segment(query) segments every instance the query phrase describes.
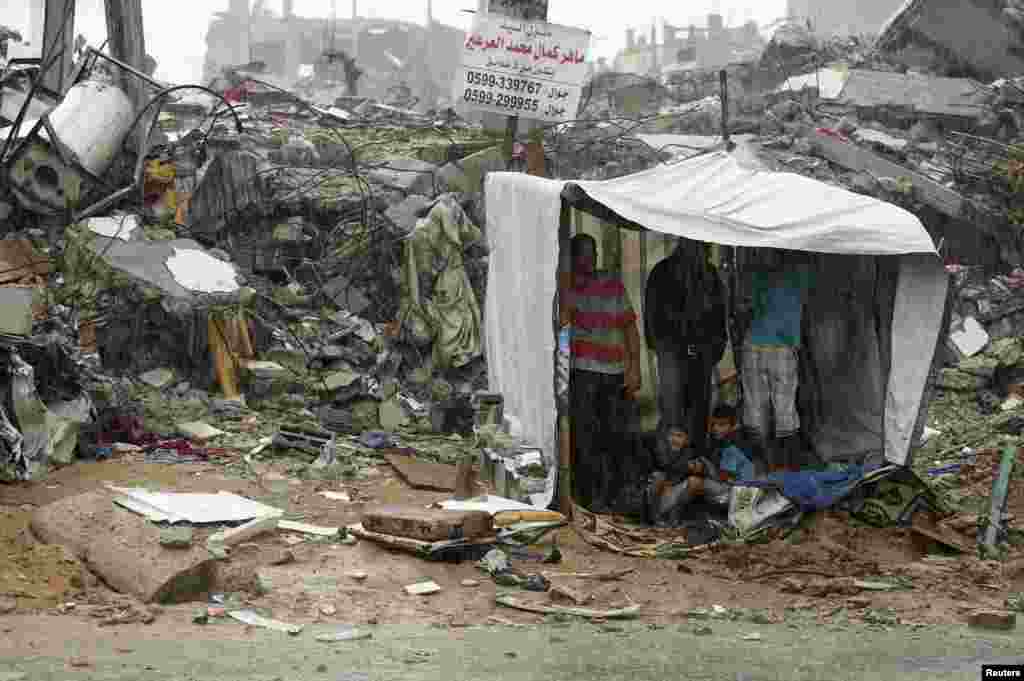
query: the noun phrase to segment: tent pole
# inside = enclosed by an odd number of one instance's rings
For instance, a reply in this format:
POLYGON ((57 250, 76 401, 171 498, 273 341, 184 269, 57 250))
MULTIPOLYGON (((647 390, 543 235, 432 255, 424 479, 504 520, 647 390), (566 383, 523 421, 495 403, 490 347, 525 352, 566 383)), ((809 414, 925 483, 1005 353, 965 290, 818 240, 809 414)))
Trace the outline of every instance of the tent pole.
MULTIPOLYGON (((556 423, 556 441, 558 445, 558 473, 556 481, 558 509, 568 518, 572 518, 574 505, 572 462, 574 444, 571 438, 571 419, 569 406, 572 398, 571 370, 572 364, 570 356, 570 379, 567 404, 561 405, 556 398, 556 405, 559 405, 556 423)), ((554 389, 558 396, 558 365, 559 339, 563 320, 565 316, 563 307, 566 303, 565 291, 571 271, 565 271, 566 258, 570 252, 572 209, 569 203, 563 198, 561 202, 561 209, 558 230, 559 252, 556 268, 557 298, 557 305, 553 312, 553 332, 555 336, 555 362, 554 389)))

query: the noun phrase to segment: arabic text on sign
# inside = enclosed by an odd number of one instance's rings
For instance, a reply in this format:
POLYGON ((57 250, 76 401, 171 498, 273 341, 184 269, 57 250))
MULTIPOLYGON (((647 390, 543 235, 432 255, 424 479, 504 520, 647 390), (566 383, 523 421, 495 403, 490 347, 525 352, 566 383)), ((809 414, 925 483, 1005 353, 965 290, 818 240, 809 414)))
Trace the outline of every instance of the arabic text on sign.
POLYGON ((560 46, 549 47, 542 43, 531 45, 524 42, 515 43, 514 41, 503 36, 488 40, 484 39, 480 34, 471 34, 467 39, 465 46, 466 50, 475 51, 503 50, 515 54, 533 57, 534 61, 547 60, 564 65, 569 64, 582 64, 585 60, 583 52, 576 49, 563 53, 560 46))

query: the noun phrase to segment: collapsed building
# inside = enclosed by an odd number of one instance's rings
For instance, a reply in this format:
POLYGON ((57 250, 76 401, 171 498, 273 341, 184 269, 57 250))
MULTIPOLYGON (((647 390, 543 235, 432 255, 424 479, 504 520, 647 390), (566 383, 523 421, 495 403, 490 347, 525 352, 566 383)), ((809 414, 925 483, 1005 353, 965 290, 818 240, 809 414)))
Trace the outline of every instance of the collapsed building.
POLYGON ((316 90, 344 85, 344 77, 337 73, 332 55, 343 53, 353 59, 362 73, 356 93, 339 88, 340 93, 375 98, 383 101, 414 98, 429 109, 448 97, 459 63, 459 48, 464 39, 464 31, 430 20, 426 26, 404 21, 381 19, 331 19, 294 16, 286 3, 284 16, 276 16, 256 9, 250 14, 245 2, 228 12, 215 15, 206 35, 207 51, 204 69, 206 81, 213 79, 226 68, 260 61, 267 79, 289 89, 301 81, 311 81, 316 90))

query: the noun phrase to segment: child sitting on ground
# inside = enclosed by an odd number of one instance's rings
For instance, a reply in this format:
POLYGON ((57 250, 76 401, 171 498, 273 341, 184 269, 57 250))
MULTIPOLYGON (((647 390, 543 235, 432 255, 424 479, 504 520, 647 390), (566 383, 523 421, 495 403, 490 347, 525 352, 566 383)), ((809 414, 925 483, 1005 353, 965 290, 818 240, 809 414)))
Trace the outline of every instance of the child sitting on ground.
POLYGON ((700 496, 712 504, 721 507, 728 507, 733 483, 754 477, 754 468, 749 456, 738 439, 738 423, 735 409, 726 405, 719 405, 709 420, 712 450, 709 456, 703 456, 689 448, 688 434, 678 430, 670 431, 670 454, 661 464, 662 469, 652 475, 645 500, 649 522, 661 526, 679 525, 684 508, 700 496))

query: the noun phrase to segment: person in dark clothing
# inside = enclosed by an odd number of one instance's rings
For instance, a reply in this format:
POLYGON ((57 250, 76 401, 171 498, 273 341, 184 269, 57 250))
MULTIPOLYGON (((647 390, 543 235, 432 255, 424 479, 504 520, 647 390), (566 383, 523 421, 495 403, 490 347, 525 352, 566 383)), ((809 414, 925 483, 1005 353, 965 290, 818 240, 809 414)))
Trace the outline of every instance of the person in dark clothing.
POLYGON ((570 362, 569 403, 571 421, 572 477, 574 496, 579 504, 595 513, 610 510, 624 483, 631 444, 626 436, 630 401, 634 400, 641 386, 639 351, 640 343, 635 314, 621 279, 616 274, 596 271, 596 240, 582 233, 571 241, 573 263, 571 284, 565 292, 564 306, 560 315, 569 327, 570 362))
POLYGON ((725 291, 717 270, 708 258, 707 243, 682 239, 672 255, 657 264, 650 274, 645 293, 644 328, 647 345, 656 352, 658 364, 660 431, 664 439, 673 428, 690 434, 692 447, 702 452, 707 443, 706 430, 711 398, 711 375, 723 355, 728 339, 725 291))

